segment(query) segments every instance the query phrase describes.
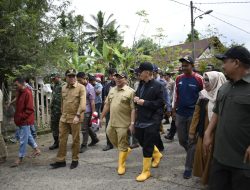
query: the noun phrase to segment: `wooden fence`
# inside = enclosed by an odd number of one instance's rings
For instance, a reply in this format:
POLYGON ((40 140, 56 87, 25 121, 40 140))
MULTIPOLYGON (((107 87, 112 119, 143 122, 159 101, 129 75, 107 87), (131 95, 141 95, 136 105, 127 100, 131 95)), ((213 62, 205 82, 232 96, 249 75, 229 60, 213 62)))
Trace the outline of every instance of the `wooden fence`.
MULTIPOLYGON (((32 91, 34 104, 35 118, 35 125, 37 128, 37 130, 41 130, 44 128, 49 128, 50 126, 50 112, 51 94, 46 92, 44 89, 44 86, 43 81, 41 77, 36 77, 35 80, 31 85, 33 87, 32 91)), ((2 90, 4 97, 4 119, 3 123, 4 123, 3 127, 3 131, 14 130, 12 129, 14 128, 9 126, 14 126, 13 117, 14 116, 10 117, 6 113, 8 110, 8 106, 5 105, 9 104, 15 97, 15 90, 13 86, 6 88, 3 84, 2 86, 2 90)), ((15 107, 15 103, 13 103, 14 108, 15 107)))

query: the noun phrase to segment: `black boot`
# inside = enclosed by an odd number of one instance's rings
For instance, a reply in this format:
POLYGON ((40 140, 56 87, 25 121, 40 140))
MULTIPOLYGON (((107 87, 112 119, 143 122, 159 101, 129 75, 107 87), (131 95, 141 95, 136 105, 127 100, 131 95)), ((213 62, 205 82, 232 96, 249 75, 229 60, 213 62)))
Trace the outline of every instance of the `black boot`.
POLYGON ((91 147, 92 146, 93 146, 99 142, 99 139, 95 138, 97 139, 92 140, 91 143, 90 143, 87 145, 91 147))
POLYGON ((58 136, 53 136, 54 140, 54 144, 48 148, 50 149, 48 150, 53 150, 59 148, 59 143, 58 136))
POLYGON ((77 167, 78 165, 78 161, 72 161, 70 168, 71 169, 73 169, 77 167))
POLYGON ((66 167, 66 162, 65 161, 63 162, 56 162, 49 165, 52 167, 52 169, 56 169, 62 167, 66 167))

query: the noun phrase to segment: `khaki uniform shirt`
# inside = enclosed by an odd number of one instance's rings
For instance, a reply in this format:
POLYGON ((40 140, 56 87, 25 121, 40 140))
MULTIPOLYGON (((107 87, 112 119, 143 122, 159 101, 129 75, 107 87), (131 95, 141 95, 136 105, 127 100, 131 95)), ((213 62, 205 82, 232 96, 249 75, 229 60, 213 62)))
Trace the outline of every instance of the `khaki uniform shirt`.
POLYGON ((131 122, 131 111, 136 108, 135 107, 133 99, 134 99, 134 95, 135 93, 133 89, 126 85, 124 87, 118 90, 118 88, 116 87, 112 88, 109 93, 106 99, 105 104, 109 104, 110 108, 110 118, 109 125, 113 127, 129 127, 129 126, 131 122))
POLYGON ((61 122, 69 123, 73 123, 73 120, 76 115, 79 114, 81 115, 80 121, 84 120, 83 119, 83 115, 85 111, 86 107, 86 91, 85 86, 80 84, 81 83, 76 82, 73 86, 71 86, 67 84, 62 87, 62 107, 61 105, 62 111, 62 115, 60 119, 61 122))

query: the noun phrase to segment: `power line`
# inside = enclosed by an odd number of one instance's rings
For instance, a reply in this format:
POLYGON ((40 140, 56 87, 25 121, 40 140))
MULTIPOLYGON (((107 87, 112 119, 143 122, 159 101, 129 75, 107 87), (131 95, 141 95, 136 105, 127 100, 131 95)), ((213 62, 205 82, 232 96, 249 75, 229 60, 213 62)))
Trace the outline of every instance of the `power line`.
MULTIPOLYGON (((242 31, 248 34, 250 34, 250 32, 235 25, 230 23, 229 22, 215 16, 214 15, 208 14, 210 16, 220 21, 229 25, 242 31)), ((198 8, 195 8, 198 10, 204 13, 206 12, 198 8)))
POLYGON ((238 2, 214 2, 200 3, 198 2, 193 4, 245 4, 250 3, 250 1, 240 1, 238 2))
MULTIPOLYGON (((248 31, 237 26, 233 24, 229 23, 229 22, 219 18, 210 14, 207 14, 210 16, 218 20, 231 26, 248 34, 250 34, 250 32, 248 32, 248 31)), ((175 0, 168 0, 179 4, 190 7, 189 5, 185 4, 175 0)), ((206 12, 196 7, 193 7, 196 9, 200 11, 201 12, 205 13, 206 12)), ((247 2, 249 1, 244 1, 247 2)), ((221 1, 220 3, 222 3, 221 1)), ((224 3, 226 3, 225 1, 224 3)), ((250 4, 250 1, 249 2, 250 4)))
POLYGON ((234 16, 225 14, 215 11, 212 12, 223 16, 230 17, 232 18, 242 20, 240 21, 250 22, 250 19, 247 19, 234 16))
POLYGON ((190 5, 182 3, 178 1, 174 0, 168 0, 171 1, 185 6, 190 7, 190 5))

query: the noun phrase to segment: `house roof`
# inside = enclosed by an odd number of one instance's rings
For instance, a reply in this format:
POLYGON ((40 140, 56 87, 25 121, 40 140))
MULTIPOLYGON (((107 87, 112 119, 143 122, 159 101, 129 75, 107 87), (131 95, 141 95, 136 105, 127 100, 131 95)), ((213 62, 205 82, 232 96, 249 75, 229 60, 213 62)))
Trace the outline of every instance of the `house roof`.
MULTIPOLYGON (((209 48, 211 43, 211 39, 202 39, 204 40, 199 40, 194 42, 195 46, 195 59, 199 58, 202 53, 208 48, 209 48)), ((183 50, 189 50, 188 52, 186 51, 185 53, 185 51, 181 53, 181 55, 182 57, 188 55, 192 56, 192 42, 188 42, 190 43, 181 44, 173 46, 170 46, 175 49, 179 48, 183 50)))
MULTIPOLYGON (((170 52, 163 58, 167 61, 172 61, 176 60, 181 57, 188 56, 186 55, 192 56, 192 42, 187 43, 171 46, 165 48, 166 52, 170 52)), ((212 47, 210 46, 214 46, 216 47, 221 44, 221 43, 217 37, 212 37, 210 38, 204 39, 195 41, 195 59, 199 58, 206 49, 212 47)))

